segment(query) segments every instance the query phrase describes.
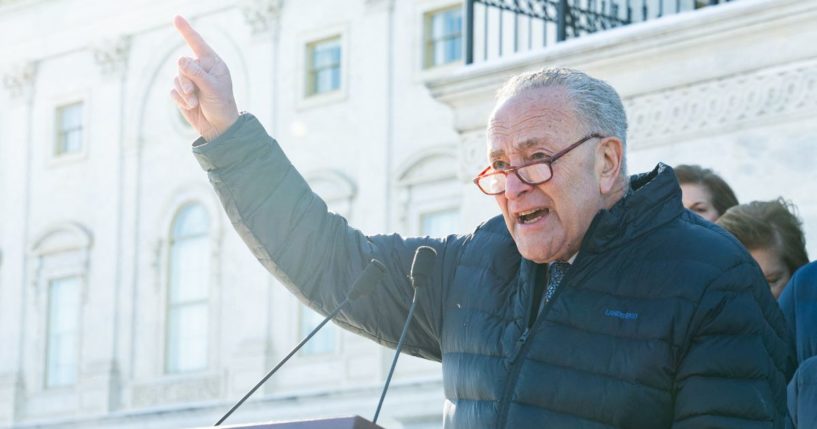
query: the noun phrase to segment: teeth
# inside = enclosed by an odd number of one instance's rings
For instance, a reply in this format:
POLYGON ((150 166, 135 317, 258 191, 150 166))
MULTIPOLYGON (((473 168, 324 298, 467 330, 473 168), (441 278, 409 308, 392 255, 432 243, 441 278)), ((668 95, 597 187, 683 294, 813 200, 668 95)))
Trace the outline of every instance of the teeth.
POLYGON ((542 216, 548 213, 549 209, 534 209, 525 212, 521 212, 517 215, 520 222, 524 224, 529 222, 542 216))

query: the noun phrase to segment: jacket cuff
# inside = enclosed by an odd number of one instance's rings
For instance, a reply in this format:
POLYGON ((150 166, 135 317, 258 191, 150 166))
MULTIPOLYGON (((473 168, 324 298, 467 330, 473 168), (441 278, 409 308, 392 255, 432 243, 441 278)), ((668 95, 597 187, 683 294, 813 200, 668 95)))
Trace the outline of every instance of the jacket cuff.
POLYGON ((192 145, 193 154, 204 171, 210 171, 227 168, 247 158, 248 154, 252 153, 267 144, 269 137, 263 127, 254 115, 247 113, 242 113, 233 125, 217 138, 209 142, 200 137, 192 145))

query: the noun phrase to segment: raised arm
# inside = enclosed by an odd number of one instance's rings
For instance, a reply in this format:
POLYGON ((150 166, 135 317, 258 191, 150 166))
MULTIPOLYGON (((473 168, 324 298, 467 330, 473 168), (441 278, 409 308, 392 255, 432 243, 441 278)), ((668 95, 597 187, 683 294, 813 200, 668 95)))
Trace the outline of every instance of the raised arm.
POLYGON ((336 323, 390 347, 396 344, 411 301, 412 289, 407 277, 414 251, 420 245, 433 246, 439 255, 431 284, 418 295, 418 304, 404 350, 409 353, 432 359, 441 359, 440 339, 444 286, 451 281, 463 239, 453 237, 443 240, 426 238, 404 239, 396 235, 367 236, 349 226, 343 217, 328 212, 325 204, 311 189, 277 144, 251 114, 239 115, 232 92, 231 78, 226 65, 195 30, 182 17, 176 17, 174 24, 197 58, 179 58, 179 71, 171 95, 188 121, 203 135, 194 145, 193 151, 201 165, 206 171, 234 227, 258 260, 300 299, 325 314, 343 300, 349 287, 371 258, 376 258, 387 266, 388 276, 374 293, 353 303, 336 318, 336 323))

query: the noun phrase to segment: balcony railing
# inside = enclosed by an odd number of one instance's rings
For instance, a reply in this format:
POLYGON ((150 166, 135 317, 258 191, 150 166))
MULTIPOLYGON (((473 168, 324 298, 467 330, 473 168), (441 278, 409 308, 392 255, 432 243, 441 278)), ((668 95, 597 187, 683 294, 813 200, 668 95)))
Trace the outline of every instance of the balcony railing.
POLYGON ((731 0, 465 0, 465 58, 466 64, 487 60, 505 55, 540 48, 569 39, 613 28, 724 3, 731 0))

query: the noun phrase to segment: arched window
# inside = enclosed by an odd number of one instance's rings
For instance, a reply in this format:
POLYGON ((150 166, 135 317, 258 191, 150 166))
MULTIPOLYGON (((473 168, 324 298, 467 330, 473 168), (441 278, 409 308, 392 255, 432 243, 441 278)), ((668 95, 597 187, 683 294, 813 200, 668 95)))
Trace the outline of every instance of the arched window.
POLYGON ((167 322, 166 329, 166 373, 177 373, 194 371, 206 369, 208 362, 208 325, 210 262, 209 218, 205 209, 200 204, 191 204, 182 208, 176 216, 171 227, 170 238, 167 322))
POLYGON ((398 170, 397 180, 398 190, 397 197, 399 221, 398 226, 403 234, 436 237, 444 237, 448 235, 461 232, 460 214, 462 183, 457 179, 455 167, 458 163, 455 148, 448 146, 437 146, 418 153, 406 160, 398 170))
POLYGON ((82 352, 81 348, 83 331, 83 307, 87 293, 91 249, 93 241, 91 231, 76 222, 65 222, 49 226, 33 243, 31 250, 32 257, 30 267, 34 292, 33 311, 28 314, 43 316, 33 320, 24 321, 22 325, 33 328, 25 330, 31 339, 33 362, 43 362, 44 368, 37 364, 30 375, 34 391, 56 388, 75 388, 79 382, 82 352))

